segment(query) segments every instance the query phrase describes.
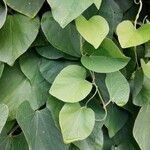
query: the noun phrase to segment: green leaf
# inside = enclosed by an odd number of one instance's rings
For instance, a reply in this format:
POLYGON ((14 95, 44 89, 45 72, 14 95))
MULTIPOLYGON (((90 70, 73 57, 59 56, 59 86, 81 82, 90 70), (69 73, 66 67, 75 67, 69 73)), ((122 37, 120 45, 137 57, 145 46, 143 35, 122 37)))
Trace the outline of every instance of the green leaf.
POLYGON ((0 78, 1 78, 4 68, 4 63, 0 62, 0 78))
POLYGON ((44 0, 18 0, 20 1, 12 0, 6 0, 7 5, 13 9, 19 12, 20 13, 21 13, 29 17, 34 18, 42 6, 44 2, 44 0))
POLYGON ((150 61, 147 63, 146 64, 142 58, 141 61, 141 66, 144 73, 149 79, 150 77, 150 61))
POLYGON ((142 150, 149 150, 150 144, 149 140, 150 138, 150 133, 149 135, 150 127, 150 116, 149 118, 150 110, 150 103, 145 104, 142 108, 141 108, 137 117, 134 124, 133 133, 134 137, 142 150))
POLYGON ((44 33, 48 41, 57 49, 72 56, 79 57, 80 57, 80 44, 79 35, 77 31, 76 30, 75 26, 73 24, 69 24, 68 26, 63 29, 59 26, 59 25, 53 18, 50 12, 46 12, 42 17, 41 26, 44 33))
POLYGON ((30 148, 30 149, 37 150, 55 150, 59 149, 60 150, 67 150, 69 145, 65 145, 63 142, 63 140, 59 131, 56 127, 52 119, 50 112, 46 109, 34 111, 31 107, 29 103, 29 102, 26 101, 20 105, 17 112, 17 121, 21 128, 25 136, 27 141, 30 148))
POLYGON ((111 39, 106 39, 108 38, 104 39, 104 40, 100 46, 97 50, 93 49, 93 53, 89 56, 82 56, 81 61, 84 66, 88 69, 99 73, 108 73, 117 71, 125 67, 127 64, 129 60, 129 58, 124 55, 114 43, 111 39))
POLYGON ((75 20, 77 29, 82 36, 83 36, 86 41, 87 41, 95 47, 95 49, 97 49, 107 35, 109 31, 109 26, 106 20, 102 17, 97 15, 98 16, 94 16, 88 20, 85 19, 84 16, 80 15, 82 16, 79 17, 75 20))
POLYGON ((44 105, 48 97, 49 86, 50 86, 48 82, 43 78, 39 70, 39 65, 41 60, 34 52, 30 51, 29 52, 23 55, 20 59, 20 64, 21 70, 24 74, 30 81, 31 89, 31 95, 29 101, 30 99, 33 103, 34 101, 34 107, 35 109, 39 108, 43 105, 44 105), (32 65, 32 69, 31 67, 32 65))
POLYGON ((60 112, 59 116, 59 120, 61 129, 63 136, 64 141, 65 143, 69 143, 85 139, 86 138, 90 135, 94 127, 95 121, 95 115, 93 110, 89 108, 83 107, 81 107, 79 103, 74 103, 76 104, 65 104, 60 112))
POLYGON ((148 43, 145 43, 145 49, 146 53, 145 51, 145 57, 150 57, 150 42, 146 42, 148 43))
POLYGON ((121 72, 113 72, 115 73, 111 73, 106 75, 106 79, 105 80, 108 91, 110 96, 110 100, 115 103, 119 106, 121 106, 125 105, 128 101, 130 92, 130 88, 128 82, 124 76, 123 76, 121 72))
POLYGON ((145 43, 150 40, 150 25, 149 23, 145 24, 143 24, 140 28, 136 29, 135 28, 132 23, 131 21, 127 20, 122 22, 117 26, 117 33, 120 44, 122 48, 125 48, 137 46, 142 44, 145 43))
POLYGON ((66 67, 57 75, 57 76, 54 81, 50 89, 50 94, 59 99, 65 102, 68 102, 73 103, 78 102, 84 99, 90 92, 92 88, 92 83, 88 82, 90 81, 85 80, 86 76, 86 71, 83 67, 76 65, 70 65, 66 67))
POLYGON ((0 2, 0 27, 1 29, 4 24, 6 20, 7 12, 7 7, 6 2, 2 0, 2 2, 0 2))
POLYGON ((9 112, 8 106, 4 104, 0 104, 0 134, 7 120, 9 112))
POLYGON ((65 54, 65 53, 62 52, 58 50, 50 45, 46 46, 38 47, 36 47, 36 51, 42 56, 48 59, 56 59, 63 58, 65 54))
POLYGON ((9 15, 8 14, 7 19, 3 27, 0 31, 0 37, 4 37, 2 38, 0 38, 0 61, 5 62, 10 65, 13 65, 16 59, 26 51, 35 39, 38 33, 39 27, 39 19, 35 18, 36 19, 31 19, 22 15, 18 14, 14 14, 16 15, 9 15))
POLYGON ((143 81, 142 79, 141 82, 143 82, 142 86, 142 88, 140 84, 138 91, 136 91, 138 92, 134 94, 136 94, 134 98, 133 99, 133 103, 138 106, 143 106, 143 105, 148 103, 149 101, 150 103, 150 98, 149 100, 150 94, 150 79, 145 76, 143 81))
POLYGON ((0 149, 3 150, 20 150, 20 146, 21 146, 21 150, 29 150, 28 145, 24 136, 22 133, 18 135, 13 136, 8 134, 5 132, 1 134, 0 139, 0 149))
POLYGON ((61 70, 69 65, 73 65, 78 64, 78 63, 70 61, 61 60, 57 61, 52 60, 42 59, 40 64, 39 67, 41 73, 44 78, 50 83, 52 83, 58 74, 59 74, 61 70))
POLYGON ((123 13, 119 6, 118 5, 115 0, 103 0, 101 6, 101 7, 98 14, 106 19, 109 24, 110 31, 109 32, 108 36, 112 37, 114 32, 115 32, 117 26, 121 21, 123 17, 123 13))
POLYGON ((1 84, 0 93, 0 103, 3 103, 7 105, 9 109, 9 115, 10 119, 14 119, 16 115, 16 111, 18 107, 24 100, 28 100, 29 98, 31 87, 29 81, 27 79, 20 70, 19 70, 17 65, 13 66, 15 67, 5 67, 3 74, 0 80, 0 86, 1 84))
POLYGON ((62 1, 57 0, 53 1, 55 0, 47 0, 52 9, 52 13, 55 20, 59 23, 62 28, 63 28, 72 21, 83 13, 85 9, 86 10, 91 4, 93 4, 94 1, 97 6, 98 6, 98 2, 96 2, 96 0, 67 0, 68 1, 64 0, 60 0, 62 1))
POLYGON ((128 117, 128 114, 124 111, 123 110, 118 108, 116 105, 112 104, 108 106, 107 111, 108 109, 108 114, 105 122, 105 126, 106 126, 108 130, 109 136, 111 138, 122 128, 127 121, 128 117))
POLYGON ((82 150, 102 150, 103 146, 104 139, 102 129, 101 130, 102 126, 101 123, 97 122, 97 124, 96 122, 94 128, 92 132, 88 138, 84 140, 75 142, 74 144, 79 148, 82 150))
POLYGON ((49 110, 50 110, 54 121, 56 126, 59 128, 59 113, 62 108, 64 104, 62 101, 60 101, 54 97, 50 95, 48 98, 46 105, 49 110))

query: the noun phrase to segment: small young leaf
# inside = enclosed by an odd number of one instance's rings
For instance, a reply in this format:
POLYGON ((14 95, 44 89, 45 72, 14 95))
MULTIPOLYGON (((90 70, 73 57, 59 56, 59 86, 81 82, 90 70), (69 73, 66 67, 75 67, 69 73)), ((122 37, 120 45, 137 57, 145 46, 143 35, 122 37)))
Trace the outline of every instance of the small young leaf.
POLYGON ((65 104, 61 111, 60 110, 59 119, 60 125, 63 136, 64 142, 67 143, 76 142, 74 141, 82 140, 88 137, 91 133, 94 127, 95 121, 95 115, 93 110, 89 108, 83 107, 80 106, 79 103, 74 103, 76 104, 65 104))
POLYGON ((117 26, 117 33, 120 44, 122 48, 125 48, 137 46, 142 44, 145 43, 150 40, 150 23, 144 24, 139 28, 137 29, 136 30, 132 23, 132 22, 127 20, 122 22, 117 26))
POLYGON ((50 94, 59 99, 65 102, 68 102, 73 103, 78 102, 84 99, 90 92, 92 88, 92 83, 88 82, 90 81, 85 80, 86 76, 86 71, 83 67, 76 65, 70 65, 66 67, 57 75, 57 76, 54 81, 50 89, 50 94))
POLYGON ((95 49, 97 49, 107 35, 109 31, 109 26, 106 20, 102 17, 97 15, 98 16, 94 16, 88 20, 85 19, 84 16, 80 15, 82 16, 79 17, 75 20, 77 29, 82 36, 83 36, 86 41, 87 41, 95 47, 95 49))
POLYGON ((125 105, 128 101, 129 97, 130 89, 128 82, 124 76, 123 76, 121 72, 113 72, 115 73, 111 73, 106 75, 106 79, 105 80, 108 91, 110 96, 110 100, 115 103, 119 106, 121 106, 125 105))

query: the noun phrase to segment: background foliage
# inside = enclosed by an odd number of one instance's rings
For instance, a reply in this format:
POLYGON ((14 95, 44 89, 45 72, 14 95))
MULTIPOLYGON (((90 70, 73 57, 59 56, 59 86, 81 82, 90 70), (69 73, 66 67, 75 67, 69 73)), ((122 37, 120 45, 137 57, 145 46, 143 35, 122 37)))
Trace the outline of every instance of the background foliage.
POLYGON ((149 150, 150 146, 150 65, 149 59, 150 55, 150 0, 144 0, 135 1, 131 0, 29 0, 1 0, 0 3, 0 150, 95 150, 149 150))

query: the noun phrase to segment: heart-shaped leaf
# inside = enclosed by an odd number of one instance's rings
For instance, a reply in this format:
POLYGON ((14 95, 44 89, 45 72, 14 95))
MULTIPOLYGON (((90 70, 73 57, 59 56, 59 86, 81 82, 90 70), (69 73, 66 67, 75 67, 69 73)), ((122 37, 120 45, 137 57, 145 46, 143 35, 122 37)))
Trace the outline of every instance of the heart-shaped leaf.
MULTIPOLYGON (((66 0, 68 1, 64 0, 47 0, 52 9, 52 13, 55 20, 59 23, 62 28, 63 28, 73 20, 82 14, 82 12, 88 8, 92 3, 93 5, 94 0, 66 0)), ((96 2, 96 5, 98 5, 98 2, 94 1, 96 2)))
POLYGON ((8 106, 4 104, 0 104, 0 134, 7 120, 9 112, 8 106))
POLYGON ((137 46, 142 44, 150 40, 150 23, 143 24, 140 28, 136 29, 133 25, 131 21, 126 20, 126 21, 121 22, 117 27, 117 33, 120 44, 122 48, 125 48, 137 46))
POLYGON ((65 104, 61 110, 59 116, 59 120, 61 129, 63 136, 64 142, 66 143, 70 143, 75 141, 82 140, 88 137, 91 133, 94 127, 95 121, 95 115, 93 110, 89 108, 83 107, 80 106, 79 103, 75 103, 77 104, 65 104))
POLYGON ((84 16, 80 15, 82 16, 79 17, 75 20, 77 29, 82 36, 83 36, 86 41, 87 41, 95 47, 96 50, 107 35, 109 31, 109 26, 106 20, 102 17, 97 15, 98 16, 94 16, 88 20, 85 19, 84 16))
POLYGON ((83 100, 90 92, 92 88, 92 83, 88 82, 90 81, 85 80, 86 76, 86 71, 83 67, 76 65, 70 65, 66 67, 57 75, 57 76, 54 81, 50 89, 50 94, 59 99, 65 102, 75 103, 76 102, 83 100))
POLYGON ((0 37, 3 37, 1 38, 0 39, 0 61, 5 62, 10 65, 13 65, 16 59, 26 51, 35 39, 38 33, 39 27, 40 25, 39 20, 38 18, 32 19, 29 18, 25 16, 18 14, 14 14, 16 15, 9 15, 8 14, 7 19, 3 27, 0 31, 0 37))
POLYGON ((142 58, 141 61, 141 66, 144 73, 149 79, 150 77, 150 61, 147 63, 146 64, 142 58))
POLYGON ((129 98, 130 88, 128 82, 124 76, 123 76, 121 72, 117 71, 119 72, 116 72, 110 73, 106 75, 106 79, 105 80, 108 91, 110 96, 110 100, 113 102, 115 102, 118 106, 122 106, 126 104, 127 103, 129 98))
POLYGON ((47 108, 40 110, 34 111, 31 107, 29 103, 30 102, 25 101, 20 105, 18 109, 16 119, 17 117, 17 121, 23 132, 29 145, 30 149, 35 150, 57 150, 55 149, 62 150, 68 150, 68 146, 70 145, 65 145, 63 142, 62 136, 60 132, 55 125, 53 120, 51 114, 47 108))
POLYGON ((38 12, 42 6, 45 0, 18 0, 20 1, 12 0, 6 0, 7 5, 13 9, 27 16, 32 18, 35 17, 38 12))
POLYGON ((14 119, 16 116, 16 111, 18 107, 23 101, 28 100, 29 100, 29 97, 31 88, 30 83, 27 78, 25 78, 24 74, 19 70, 18 66, 14 65, 16 66, 10 67, 5 67, 2 77, 0 79, 0 86, 1 84, 0 93, 0 102, 6 104, 8 106, 9 110, 9 119, 14 119))
POLYGON ((110 137, 112 138, 124 125, 127 122, 128 118, 128 113, 127 113, 123 110, 118 107, 114 104, 110 104, 107 109, 108 112, 107 117, 105 121, 105 126, 107 127, 109 136, 110 137))
POLYGON ((53 46, 59 50, 72 56, 79 57, 81 56, 80 51, 80 41, 79 34, 76 29, 74 25, 73 24, 69 24, 68 26, 63 29, 60 26, 53 18, 51 13, 50 12, 46 12, 42 17, 41 26, 44 33, 47 39, 53 46))
POLYGON ((114 43, 111 39, 107 39, 107 37, 102 43, 98 49, 97 50, 93 49, 93 53, 89 56, 82 56, 81 61, 84 66, 88 69, 96 72, 103 73, 108 73, 117 71, 121 69, 126 66, 129 60, 129 58, 124 55, 114 43))
POLYGON ((0 27, 1 29, 4 24, 6 19, 7 13, 7 6, 5 0, 4 1, 2 0, 2 2, 0 2, 0 27))

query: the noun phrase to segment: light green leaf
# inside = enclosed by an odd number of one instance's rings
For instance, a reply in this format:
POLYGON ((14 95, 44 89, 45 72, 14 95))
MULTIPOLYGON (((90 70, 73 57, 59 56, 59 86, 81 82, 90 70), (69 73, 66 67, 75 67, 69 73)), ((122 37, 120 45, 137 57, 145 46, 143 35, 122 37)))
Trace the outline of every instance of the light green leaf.
POLYGON ((136 29, 135 28, 132 23, 131 21, 127 20, 122 22, 117 26, 117 33, 120 44, 122 48, 125 48, 137 46, 142 44, 145 43, 150 40, 150 23, 143 24, 140 28, 136 29))
POLYGON ((88 20, 85 19, 84 16, 80 15, 82 16, 79 17, 75 20, 77 29, 82 36, 83 36, 86 41, 87 41, 95 47, 95 49, 97 49, 107 35, 109 31, 109 26, 106 20, 102 17, 97 15, 98 16, 94 16, 88 20))
POLYGON ((19 12, 20 13, 21 13, 29 17, 34 18, 42 6, 44 2, 44 0, 18 0, 20 1, 12 0, 6 0, 7 5, 13 9, 19 12))
POLYGON ((9 112, 8 106, 4 104, 0 104, 0 134, 7 120, 9 112))
POLYGON ((0 38, 0 61, 8 63, 9 65, 13 65, 16 59, 26 51, 35 39, 38 33, 39 28, 40 24, 39 23, 39 19, 35 18, 36 19, 31 19, 22 15, 18 14, 14 14, 16 15, 9 15, 8 14, 7 19, 3 27, 0 31, 0 37, 4 37, 2 38, 0 38))
POLYGON ((48 110, 49 109, 46 109, 34 111, 31 107, 29 103, 29 102, 26 101, 20 105, 17 112, 17 121, 21 128, 25 136, 29 146, 31 150, 58 150, 56 149, 63 150, 67 150, 69 145, 65 145, 63 142, 63 140, 59 130, 56 127, 52 119, 51 114, 48 110))
POLYGON ((102 1, 103 0, 94 0, 94 3, 98 10, 100 8, 102 1))
POLYGON ((94 127, 95 121, 95 115, 93 110, 89 108, 83 107, 81 107, 79 103, 75 103, 77 104, 65 104, 61 111, 60 110, 59 119, 60 125, 63 136, 64 141, 65 143, 69 143, 85 139, 86 138, 90 135, 94 127))
POLYGON ((108 109, 108 114, 105 122, 105 126, 106 126, 108 130, 109 136, 111 138, 122 128, 127 121, 128 117, 128 114, 124 111, 115 105, 113 104, 112 104, 108 106, 107 111, 108 109))
POLYGON ((59 25, 53 18, 50 12, 46 12, 42 17, 41 26, 44 33, 48 41, 57 49, 72 56, 79 57, 80 57, 80 42, 79 35, 74 25, 73 24, 69 24, 68 26, 63 29, 59 26, 59 25))
POLYGON ((150 77, 150 61, 147 63, 146 64, 142 58, 141 61, 141 66, 144 73, 149 79, 150 77))
POLYGON ((50 89, 50 94, 59 99, 65 102, 75 103, 76 102, 83 100, 90 92, 92 88, 92 83, 88 82, 90 81, 85 80, 86 76, 86 71, 83 67, 76 65, 69 65, 60 72, 55 79, 50 89))
POLYGON ((89 56, 82 56, 81 61, 84 66, 88 69, 99 73, 108 73, 117 71, 121 69, 126 66, 129 60, 129 58, 124 55, 111 39, 106 38, 102 43, 98 49, 96 50, 93 49, 93 53, 89 56))
POLYGON ((0 2, 0 27, 1 29, 4 24, 6 19, 7 13, 7 6, 5 0, 4 1, 2 0, 2 2, 0 2))
POLYGON ((150 135, 150 116, 149 118, 150 110, 150 103, 145 104, 142 108, 141 108, 137 117, 134 124, 133 133, 134 137, 142 150, 149 150, 150 146, 150 141, 149 143, 150 135))
POLYGON ((79 0, 54 0, 56 1, 52 0, 47 0, 52 9, 52 13, 55 20, 59 23, 62 28, 63 28, 72 21, 83 13, 89 6, 95 2, 98 7, 98 2, 97 2, 94 0, 81 0, 83 1, 79 0))
POLYGON ((0 103, 3 103, 7 105, 9 109, 9 115, 10 119, 14 119, 16 114, 16 111, 18 107, 24 100, 28 100, 29 98, 31 87, 29 82, 25 76, 23 74, 18 68, 19 67, 15 65, 14 67, 5 67, 3 74, 0 80, 0 86, 1 84, 0 91, 0 103))
POLYGON ((110 96, 110 100, 115 103, 119 106, 121 106, 125 105, 128 101, 129 97, 130 89, 128 82, 124 76, 123 76, 121 72, 118 71, 118 72, 111 73, 106 75, 106 79, 105 80, 108 91, 110 96))

